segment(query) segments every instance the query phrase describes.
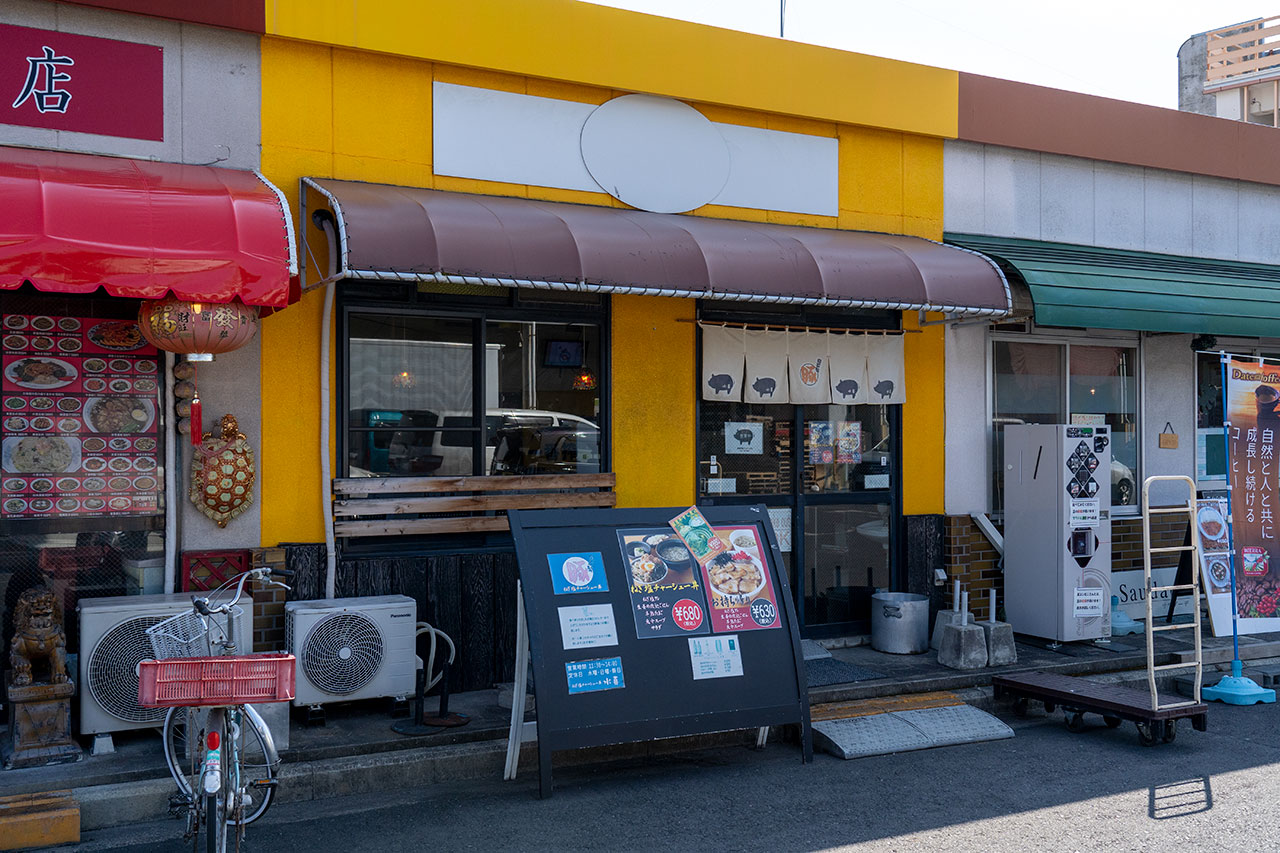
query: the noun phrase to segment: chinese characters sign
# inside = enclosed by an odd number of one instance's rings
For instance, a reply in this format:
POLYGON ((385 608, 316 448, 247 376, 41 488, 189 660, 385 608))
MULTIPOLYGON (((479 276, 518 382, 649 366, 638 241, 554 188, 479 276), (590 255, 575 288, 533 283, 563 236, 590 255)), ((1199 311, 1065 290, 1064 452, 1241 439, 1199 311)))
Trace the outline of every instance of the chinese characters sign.
POLYGON ((0 24, 0 123, 156 141, 164 139, 164 75, 162 47, 24 27, 0 24))
POLYGON ((1230 360, 1227 381, 1228 406, 1227 449, 1230 472, 1232 536, 1229 549, 1225 542, 1225 523, 1220 506, 1204 501, 1197 512, 1197 531, 1204 554, 1205 578, 1215 634, 1229 629, 1231 609, 1229 567, 1234 569, 1241 634, 1280 629, 1280 589, 1280 570, 1276 515, 1279 505, 1280 467, 1277 463, 1277 446, 1280 442, 1280 366, 1249 360, 1230 360))

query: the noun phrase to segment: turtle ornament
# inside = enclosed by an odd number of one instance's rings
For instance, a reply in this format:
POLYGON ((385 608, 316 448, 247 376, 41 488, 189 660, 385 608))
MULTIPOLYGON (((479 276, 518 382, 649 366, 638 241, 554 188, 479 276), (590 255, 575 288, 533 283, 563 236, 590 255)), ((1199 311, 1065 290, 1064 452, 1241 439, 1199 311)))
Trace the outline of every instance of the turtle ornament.
POLYGON ((253 487, 255 479, 255 464, 252 450, 245 435, 239 431, 237 419, 231 413, 221 417, 219 434, 205 433, 194 449, 191 472, 189 497, 198 509, 222 528, 232 519, 244 512, 253 500, 253 487))

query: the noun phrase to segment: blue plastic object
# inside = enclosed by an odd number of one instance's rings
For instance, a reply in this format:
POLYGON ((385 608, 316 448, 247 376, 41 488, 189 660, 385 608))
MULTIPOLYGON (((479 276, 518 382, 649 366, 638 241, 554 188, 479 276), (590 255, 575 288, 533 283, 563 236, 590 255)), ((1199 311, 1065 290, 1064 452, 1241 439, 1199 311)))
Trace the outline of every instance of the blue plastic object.
MULTIPOLYGON (((1233 643, 1232 675, 1223 677, 1216 685, 1201 688, 1202 699, 1237 705, 1247 705, 1276 702, 1276 694, 1274 690, 1263 688, 1251 679, 1242 675, 1242 664, 1239 653, 1238 632, 1238 606, 1234 568, 1234 546, 1228 554, 1228 563, 1231 584, 1233 643)), ((1230 432, 1229 407, 1227 396, 1227 369, 1228 355, 1220 350, 1221 378, 1224 418, 1223 441, 1226 458, 1230 458, 1228 438, 1230 432)), ((1226 478, 1228 499, 1227 514, 1228 541, 1234 543, 1232 528, 1231 495, 1232 485, 1231 468, 1228 464, 1226 478)))
POLYGON ((1114 594, 1111 598, 1111 636, 1120 636, 1143 633, 1145 629, 1141 623, 1134 620, 1123 610, 1119 608, 1119 597, 1114 594))
POLYGON ((1228 704, 1239 705, 1251 705, 1259 703, 1275 703, 1276 695, 1274 690, 1261 687, 1251 679, 1241 675, 1242 665, 1238 659, 1232 661, 1232 675, 1223 677, 1216 685, 1201 688, 1201 697, 1206 701, 1221 701, 1228 704))

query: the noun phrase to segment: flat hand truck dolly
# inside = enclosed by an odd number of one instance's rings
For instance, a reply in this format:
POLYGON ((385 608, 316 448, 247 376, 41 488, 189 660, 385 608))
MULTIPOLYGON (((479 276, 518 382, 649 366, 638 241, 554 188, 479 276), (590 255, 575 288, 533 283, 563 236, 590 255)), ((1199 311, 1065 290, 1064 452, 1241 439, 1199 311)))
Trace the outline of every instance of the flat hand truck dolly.
POLYGON ((996 699, 1012 699, 1014 714, 1025 716, 1029 700, 1041 701, 1048 713, 1060 707, 1065 711, 1067 728, 1075 733, 1085 730, 1083 715, 1090 712, 1101 715, 1108 728, 1114 728, 1127 720, 1136 724, 1139 742, 1145 746, 1172 742, 1176 736, 1178 719, 1190 717, 1194 730, 1204 732, 1207 727, 1207 706, 1204 702, 1192 703, 1179 702, 1173 697, 1160 696, 1159 707, 1153 710, 1149 694, 1141 690, 1091 681, 1084 678, 1039 671, 993 676, 993 688, 996 699))
POLYGON ((1190 530, 1197 528, 1196 485, 1188 476, 1157 475, 1145 479, 1142 492, 1142 507, 1146 620, 1145 625, 1147 691, 1096 682, 1084 678, 1038 671, 992 677, 995 698, 1012 698, 1016 715, 1025 715, 1029 699, 1041 701, 1049 713, 1062 706, 1069 731, 1084 731, 1083 714, 1098 713, 1110 729, 1128 720, 1136 724, 1140 743, 1146 747, 1175 740, 1178 720, 1189 717, 1196 732, 1207 729, 1207 705, 1201 699, 1200 690, 1203 671, 1199 601, 1195 604, 1191 623, 1155 625, 1152 610, 1154 600, 1161 592, 1198 594, 1200 562, 1199 537, 1192 534, 1182 546, 1152 547, 1151 516, 1185 513, 1190 530), (1156 665, 1154 650, 1155 633, 1186 629, 1193 632, 1191 661, 1156 665), (1176 553, 1189 555, 1190 579, 1178 579, 1173 586, 1156 586, 1152 579, 1152 555, 1176 553), (1189 701, 1157 691, 1156 672, 1175 669, 1194 669, 1194 697, 1189 701), (1189 494, 1186 505, 1151 507, 1150 494, 1152 484, 1160 482, 1179 484, 1189 494))

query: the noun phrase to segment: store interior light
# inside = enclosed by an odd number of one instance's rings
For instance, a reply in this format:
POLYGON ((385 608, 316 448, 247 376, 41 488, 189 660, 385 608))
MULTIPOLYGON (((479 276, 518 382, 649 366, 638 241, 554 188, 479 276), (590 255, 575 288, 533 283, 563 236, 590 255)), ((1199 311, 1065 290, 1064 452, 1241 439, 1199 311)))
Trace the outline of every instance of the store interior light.
POLYGON ((591 391, 597 389, 597 379, 593 371, 587 368, 583 368, 575 377, 572 385, 573 390, 582 391, 591 391))
POLYGON ((414 387, 416 383, 415 376, 407 369, 395 373, 392 378, 392 383, 394 387, 402 389, 409 389, 414 387))

